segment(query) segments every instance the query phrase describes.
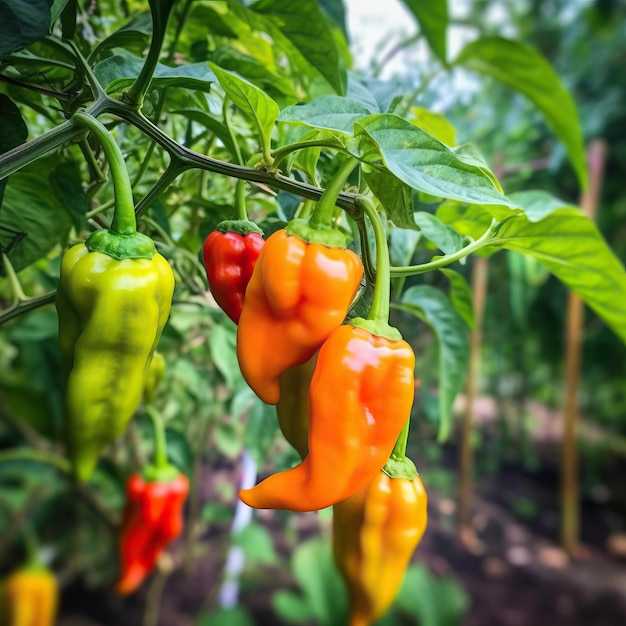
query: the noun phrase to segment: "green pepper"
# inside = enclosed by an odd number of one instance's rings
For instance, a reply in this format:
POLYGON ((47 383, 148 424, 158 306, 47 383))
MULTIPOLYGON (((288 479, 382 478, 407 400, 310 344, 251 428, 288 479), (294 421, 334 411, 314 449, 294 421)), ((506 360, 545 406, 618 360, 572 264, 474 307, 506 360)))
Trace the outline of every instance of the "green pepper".
POLYGON ((141 401, 150 362, 169 314, 174 286, 173 272, 167 260, 157 253, 152 240, 136 231, 136 222, 130 186, 122 155, 105 128, 97 121, 82 113, 77 113, 74 119, 96 133, 103 144, 114 178, 116 204, 111 229, 93 232, 85 243, 75 245, 66 252, 62 260, 56 300, 59 320, 59 334, 65 390, 64 425, 66 443, 76 479, 81 483, 89 479, 104 448, 122 433, 141 401))

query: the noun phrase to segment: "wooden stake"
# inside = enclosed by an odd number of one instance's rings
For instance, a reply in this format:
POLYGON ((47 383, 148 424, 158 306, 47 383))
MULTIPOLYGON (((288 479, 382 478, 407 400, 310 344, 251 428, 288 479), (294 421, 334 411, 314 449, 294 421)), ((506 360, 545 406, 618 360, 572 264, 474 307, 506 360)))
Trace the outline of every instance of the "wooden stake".
MULTIPOLYGON (((561 544, 570 556, 574 557, 578 551, 580 539, 580 514, 579 461, 577 442, 578 417, 577 394, 580 376, 581 360, 581 348, 584 317, 583 301, 575 294, 570 291, 568 295, 566 316, 565 359, 566 375, 563 414, 563 430, 561 468, 561 544)), ((593 140, 588 147, 589 187, 581 196, 581 207, 591 219, 595 219, 602 186, 606 146, 604 140, 593 140)))

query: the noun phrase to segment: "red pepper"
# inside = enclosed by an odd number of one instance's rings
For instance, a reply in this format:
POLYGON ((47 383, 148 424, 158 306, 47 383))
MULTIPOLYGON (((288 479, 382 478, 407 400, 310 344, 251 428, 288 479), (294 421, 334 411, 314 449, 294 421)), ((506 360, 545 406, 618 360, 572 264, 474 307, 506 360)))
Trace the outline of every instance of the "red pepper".
POLYGON ((181 533, 183 526, 183 506, 189 490, 189 483, 185 475, 179 474, 171 481, 146 481, 136 473, 127 480, 127 502, 120 537, 120 552, 121 574, 116 587, 116 592, 122 595, 129 594, 136 590, 153 569, 159 557, 171 542, 181 533))
POLYGON ((203 257, 209 285, 212 293, 217 303, 234 322, 238 324, 241 313, 246 289, 264 242, 262 235, 251 222, 233 221, 219 224, 216 230, 209 234, 204 243, 203 250, 203 257), (248 232, 239 232, 243 230, 248 232))

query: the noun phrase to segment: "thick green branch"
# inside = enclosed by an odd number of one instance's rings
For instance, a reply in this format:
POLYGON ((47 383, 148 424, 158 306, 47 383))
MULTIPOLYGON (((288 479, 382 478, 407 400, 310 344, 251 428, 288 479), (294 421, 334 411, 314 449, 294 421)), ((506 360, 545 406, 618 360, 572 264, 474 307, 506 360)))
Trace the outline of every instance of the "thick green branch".
MULTIPOLYGON (((273 188, 284 190, 304 198, 318 201, 324 189, 275 173, 270 173, 262 169, 256 169, 217 160, 189 149, 179 144, 141 114, 126 105, 108 98, 102 98, 86 109, 86 113, 94 117, 104 113, 114 114, 133 125, 179 160, 183 169, 196 168, 235 178, 263 184, 273 188)), ((11 150, 0 156, 0 180, 28 165, 50 151, 72 140, 76 140, 85 130, 68 121, 45 134, 11 150)), ((355 214, 354 194, 341 192, 337 198, 336 206, 355 214)))

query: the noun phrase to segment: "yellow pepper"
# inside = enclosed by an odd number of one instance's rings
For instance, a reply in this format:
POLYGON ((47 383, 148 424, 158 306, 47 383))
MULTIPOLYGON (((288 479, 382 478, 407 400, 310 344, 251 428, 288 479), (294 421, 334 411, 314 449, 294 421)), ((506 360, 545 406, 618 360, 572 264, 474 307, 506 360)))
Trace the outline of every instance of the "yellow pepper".
POLYGON ((400 588, 406 569, 427 525, 427 494, 418 475, 412 480, 405 478, 391 478, 382 470, 369 484, 348 498, 334 506, 333 525, 333 555, 338 568, 348 587, 350 602, 349 626, 368 626, 381 617, 393 602, 400 588))
POLYGON ((0 623, 4 626, 53 626, 56 620, 59 593, 56 579, 53 573, 41 566, 28 566, 12 572, 4 581, 3 585, 2 602, 0 608, 0 623))

